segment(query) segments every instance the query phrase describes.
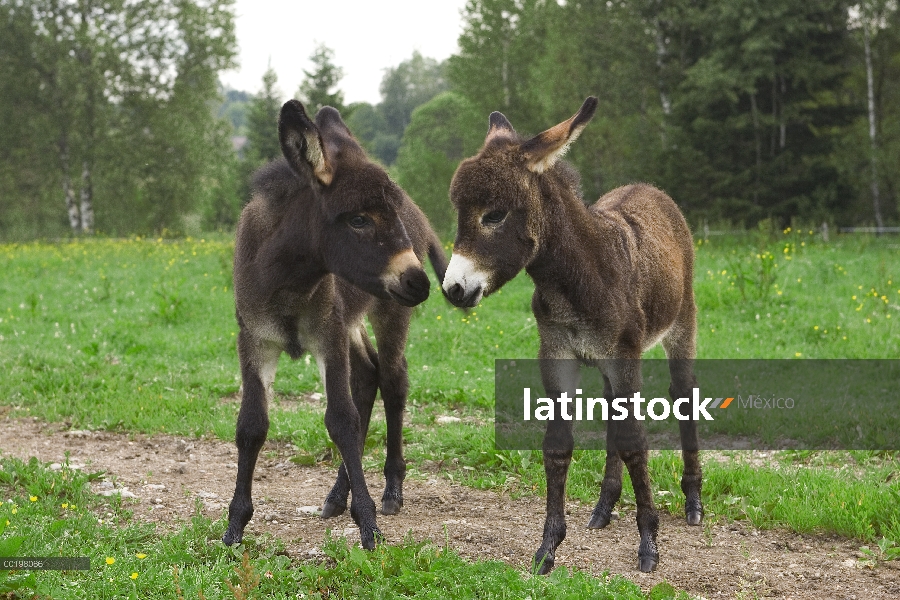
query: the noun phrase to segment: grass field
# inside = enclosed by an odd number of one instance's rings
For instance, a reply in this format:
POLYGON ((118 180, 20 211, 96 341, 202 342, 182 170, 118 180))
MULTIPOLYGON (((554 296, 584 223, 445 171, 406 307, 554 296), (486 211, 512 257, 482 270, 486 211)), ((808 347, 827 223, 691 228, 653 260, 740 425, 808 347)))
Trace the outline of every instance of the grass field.
MULTIPOLYGON (((221 400, 239 391, 231 281, 232 240, 220 238, 167 240, 163 239, 97 240, 0 246, 0 401, 19 415, 30 415, 80 428, 198 435, 202 432, 233 440, 236 406, 221 400)), ((699 350, 701 358, 900 358, 900 265, 897 239, 841 238, 824 244, 813 232, 790 230, 697 241, 695 288, 699 313, 699 350)), ((419 475, 418 465, 455 455, 459 461, 441 467, 442 475, 474 487, 507 489, 514 494, 542 493, 543 471, 539 452, 499 452, 493 448, 493 426, 462 423, 431 427, 438 415, 472 416, 488 424, 492 416, 494 358, 534 358, 538 338, 530 308, 531 282, 522 275, 468 314, 449 307, 434 284, 431 298, 416 310, 408 352, 411 386, 406 435, 410 477, 419 475)), ((5 459, 0 475, 3 503, 0 516, 0 555, 12 548, 19 557, 78 547, 106 565, 101 574, 9 579, 0 572, 0 592, 42 584, 59 587, 39 591, 51 597, 143 597, 151 590, 167 590, 159 597, 176 597, 172 563, 196 565, 178 579, 188 598, 202 586, 207 599, 232 596, 224 581, 233 579, 241 558, 205 542, 219 537, 221 524, 198 516, 177 535, 161 536, 128 519, 127 507, 118 506, 113 518, 100 523, 93 511, 99 501, 84 490, 84 474, 5 459)), ((742 452, 704 465, 704 498, 708 519, 750 519, 756 526, 832 532, 888 548, 900 539, 900 460, 895 452, 784 452, 764 467, 749 463, 742 452)), ((389 594, 428 589, 443 597, 467 597, 465 585, 487 585, 500 597, 581 597, 586 590, 611 597, 642 598, 639 588, 623 580, 602 581, 582 574, 531 579, 500 563, 468 563, 443 547, 411 543, 380 548, 373 556, 332 543, 327 565, 296 568, 271 544, 250 547, 250 564, 255 574, 283 570, 283 575, 259 584, 270 597, 294 597, 294 588, 315 590, 326 579, 331 590, 351 590, 364 571, 367 583, 389 594), (388 577, 384 564, 401 565, 402 577, 388 577), (423 581, 447 583, 448 589, 422 585, 423 581)), ((318 411, 280 409, 278 399, 322 389, 314 361, 281 359, 269 437, 296 443, 305 461, 322 455, 329 443, 318 411)), ((595 502, 604 461, 602 452, 575 452, 568 494, 584 502, 595 502)), ((654 491, 671 491, 661 508, 681 513, 680 458, 673 452, 656 452, 650 460, 654 491)), ((383 423, 375 423, 367 443, 366 468, 380 465, 385 432, 383 423)), ((634 503, 627 480, 622 501, 634 503)), ((658 347, 649 356, 663 357, 658 347)))

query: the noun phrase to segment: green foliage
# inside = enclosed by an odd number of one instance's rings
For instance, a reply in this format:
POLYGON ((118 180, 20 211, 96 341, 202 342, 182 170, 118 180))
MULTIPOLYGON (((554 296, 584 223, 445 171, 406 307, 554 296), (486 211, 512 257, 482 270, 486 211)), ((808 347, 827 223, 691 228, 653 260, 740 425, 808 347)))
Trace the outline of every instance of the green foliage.
POLYGON ((388 132, 401 137, 410 122, 414 109, 427 102, 449 88, 444 76, 444 65, 433 59, 422 56, 418 51, 414 51, 411 59, 401 62, 398 66, 387 70, 380 85, 382 99, 379 108, 386 122, 388 132))
POLYGON ((785 226, 793 215, 820 220, 841 210, 840 199, 847 195, 846 185, 839 180, 831 158, 835 150, 834 133, 849 124, 855 112, 839 91, 848 71, 845 60, 851 51, 845 4, 840 1, 812 3, 775 0, 753 7, 719 3, 708 10, 686 12, 675 23, 662 25, 665 36, 687 29, 690 47, 673 43, 666 53, 682 57, 669 121, 674 151, 665 148, 663 158, 667 188, 699 215, 703 202, 718 201, 709 217, 725 218, 736 213, 751 222, 773 215, 785 226))
POLYGON ((4 7, 4 18, 0 24, 0 45, 7 49, 0 60, 1 113, 18 115, 0 133, 0 196, 3 200, 0 234, 5 237, 53 236, 96 229, 109 233, 183 230, 183 217, 229 201, 234 198, 233 178, 221 176, 232 168, 229 132, 211 113, 210 104, 217 97, 216 73, 233 65, 235 50, 232 0, 174 3, 161 0, 134 3, 117 0, 60 3, 41 0, 28 0, 4 7))
POLYGON ((264 74, 262 80, 262 88, 258 94, 250 100, 246 115, 247 139, 247 146, 245 150, 245 160, 256 166, 260 165, 278 158, 282 155, 277 130, 278 119, 282 103, 280 92, 276 89, 277 75, 270 66, 264 74))
POLYGON ((305 79, 301 84, 297 95, 304 103, 308 112, 312 117, 320 109, 325 106, 331 106, 343 112, 344 108, 343 92, 335 89, 343 75, 343 70, 333 63, 334 52, 323 44, 318 44, 310 58, 314 66, 314 71, 304 71, 305 79))
POLYGON ((450 237, 455 227, 455 215, 447 195, 452 176, 461 160, 477 151, 482 141, 486 127, 484 118, 466 98, 453 92, 445 92, 417 108, 413 113, 411 122, 405 133, 395 166, 398 182, 424 211, 437 232, 445 238, 450 237))
POLYGON ((236 135, 246 135, 247 117, 247 112, 249 104, 253 97, 249 92, 242 91, 226 88, 220 88, 220 94, 224 100, 216 113, 219 118, 223 118, 230 122, 236 135))
POLYGON ((577 570, 570 572, 564 567, 558 568, 548 577, 525 575, 499 561, 465 562, 452 549, 427 543, 406 543, 402 545, 380 545, 371 553, 356 547, 348 547, 346 540, 331 538, 322 548, 330 560, 328 565, 305 565, 298 583, 311 598, 388 597, 450 599, 484 598, 489 599, 524 598, 583 598, 644 600, 644 596, 637 585, 621 577, 595 578, 577 570))
POLYGON ((549 577, 533 577, 498 561, 467 562, 452 549, 428 543, 383 544, 370 553, 349 545, 345 538, 329 538, 323 546, 327 559, 321 563, 292 563, 277 540, 246 538, 238 547, 228 548, 220 543, 217 532, 225 526, 224 520, 213 521, 199 514, 172 533, 157 531, 155 527, 134 521, 126 503, 117 498, 104 498, 91 493, 89 481, 103 477, 102 473, 87 474, 64 466, 55 472, 35 460, 0 459, 0 492, 11 501, 0 504, 0 550, 3 556, 89 556, 92 568, 87 571, 46 571, 39 574, 15 571, 0 571, 0 593, 21 592, 51 598, 144 597, 209 598, 294 598, 300 590, 307 598, 350 597, 465 598, 577 598, 644 599, 639 587, 621 576, 594 577, 576 570, 570 573, 562 567, 549 577))
POLYGON ((382 80, 380 88, 382 100, 376 107, 364 102, 350 107, 352 111, 347 120, 348 126, 367 151, 384 165, 390 166, 396 161, 404 132, 409 124, 414 110, 448 88, 444 75, 444 64, 423 56, 415 50, 411 58, 402 62, 396 67, 388 69, 382 80))
POLYGON ((460 54, 448 59, 448 76, 454 89, 469 98, 484 116, 495 110, 503 111, 513 122, 532 126, 535 120, 531 114, 535 96, 547 89, 529 74, 530 66, 541 52, 535 51, 549 41, 544 31, 543 19, 556 3, 545 3, 534 0, 468 0, 463 15, 464 32, 459 39, 460 54))
MULTIPOLYGON (((866 74, 861 30, 846 1, 813 2, 770 0, 755 4, 677 2, 576 0, 563 3, 503 0, 471 0, 465 5, 459 55, 449 58, 448 75, 454 90, 468 98, 483 115, 501 109, 522 134, 532 135, 569 117, 588 94, 601 99, 597 115, 568 155, 580 172, 588 201, 615 187, 638 180, 651 182, 668 191, 691 217, 751 224, 772 217, 784 228, 793 217, 846 224, 870 222, 873 214, 871 194, 873 173, 866 107, 866 74)), ((874 144, 883 212, 888 222, 898 219, 897 170, 886 167, 900 160, 895 96, 900 92, 896 71, 900 54, 900 25, 896 3, 873 0, 862 5, 863 12, 878 12, 871 20, 877 140, 874 144)))

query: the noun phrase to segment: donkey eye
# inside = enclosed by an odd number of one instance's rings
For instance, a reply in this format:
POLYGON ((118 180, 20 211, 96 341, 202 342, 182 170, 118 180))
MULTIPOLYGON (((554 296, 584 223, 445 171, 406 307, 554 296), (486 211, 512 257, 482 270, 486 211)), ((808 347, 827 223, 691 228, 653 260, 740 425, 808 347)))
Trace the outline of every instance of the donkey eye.
POLYGON ((482 224, 487 225, 493 225, 498 224, 504 220, 507 215, 507 211, 499 210, 489 212, 482 217, 482 224))
POLYGON ((360 229, 366 226, 369 222, 368 218, 364 216, 360 215, 355 215, 347 219, 347 223, 352 227, 356 229, 360 229))

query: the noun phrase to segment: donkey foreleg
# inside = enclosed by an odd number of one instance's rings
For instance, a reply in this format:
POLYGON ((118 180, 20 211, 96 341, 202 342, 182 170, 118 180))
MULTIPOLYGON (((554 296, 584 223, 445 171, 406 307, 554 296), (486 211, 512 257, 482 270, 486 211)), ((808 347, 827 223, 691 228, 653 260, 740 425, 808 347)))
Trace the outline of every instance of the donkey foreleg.
MULTIPOLYGON (((681 484, 681 488, 685 496, 685 513, 687 524, 695 526, 701 524, 704 511, 701 498, 702 482, 702 471, 699 456, 699 444, 697 428, 697 421, 693 420, 692 415, 690 420, 679 421, 680 436, 684 468, 681 484)), ((669 392, 673 403, 676 399, 690 397, 692 390, 697 384, 692 372, 688 371, 679 375, 677 365, 671 368, 673 378, 669 392)), ((689 365, 688 361, 670 361, 670 364, 681 362, 689 365)))
POLYGON ((269 426, 267 410, 267 388, 271 385, 280 352, 272 348, 266 348, 251 338, 247 331, 242 329, 239 335, 238 348, 241 364, 243 392, 241 406, 238 417, 235 437, 238 450, 238 468, 234 495, 229 507, 229 525, 222 539, 224 544, 229 545, 241 542, 245 527, 252 517, 254 512, 251 495, 253 475, 259 452, 265 441, 269 426))
POLYGON ((543 444, 543 456, 547 485, 546 514, 542 542, 534 557, 532 568, 535 573, 542 575, 551 572, 555 562, 555 551, 566 537, 565 504, 565 494, 567 475, 571 460, 574 443, 571 421, 558 419, 548 422, 543 444))

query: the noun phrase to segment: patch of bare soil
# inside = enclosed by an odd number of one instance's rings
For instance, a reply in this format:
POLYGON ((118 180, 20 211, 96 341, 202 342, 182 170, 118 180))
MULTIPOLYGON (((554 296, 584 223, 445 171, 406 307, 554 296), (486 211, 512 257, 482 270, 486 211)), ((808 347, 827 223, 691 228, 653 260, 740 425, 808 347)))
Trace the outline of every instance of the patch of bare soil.
MULTIPOLYGON (((636 567, 638 538, 633 509, 626 511, 605 530, 591 532, 584 528, 593 506, 570 503, 568 537, 557 552, 556 566, 576 567, 597 574, 607 571, 630 578, 646 591, 663 580, 704 598, 765 597, 808 599, 834 598, 855 600, 900 598, 900 561, 882 563, 873 568, 861 566, 858 541, 827 535, 801 535, 781 530, 758 530, 743 522, 688 527, 683 520, 662 512, 659 538, 661 561, 654 574, 641 574, 636 567)), ((214 519, 225 513, 233 491, 237 454, 235 446, 217 440, 60 430, 62 425, 0 416, 0 453, 25 459, 32 456, 49 463, 62 463, 68 451, 70 464, 108 473, 104 481, 94 482, 95 491, 107 494, 119 489, 137 519, 155 523, 165 531, 190 518, 199 497, 205 514, 214 519)), ((525 570, 542 537, 544 505, 541 498, 512 499, 501 493, 465 488, 436 475, 428 479, 407 479, 404 492, 405 504, 400 516, 379 516, 379 525, 389 543, 399 543, 407 537, 448 544, 470 559, 499 559, 525 570)), ((255 517, 246 528, 249 535, 271 534, 283 540, 290 556, 300 561, 318 557, 327 530, 358 542, 358 532, 348 514, 325 522, 314 513, 332 485, 336 471, 320 466, 298 466, 287 460, 293 453, 287 446, 268 443, 261 454, 254 486, 255 517)), ((384 483, 381 473, 366 473, 372 495, 378 502, 384 483)))

